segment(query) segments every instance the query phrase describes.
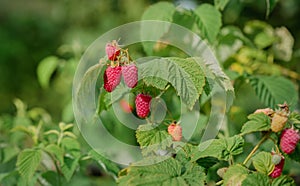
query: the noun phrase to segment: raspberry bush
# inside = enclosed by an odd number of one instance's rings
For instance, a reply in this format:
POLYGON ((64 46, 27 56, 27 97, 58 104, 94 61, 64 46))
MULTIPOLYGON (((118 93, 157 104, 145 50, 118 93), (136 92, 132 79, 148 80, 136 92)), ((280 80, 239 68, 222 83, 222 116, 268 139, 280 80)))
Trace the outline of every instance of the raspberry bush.
MULTIPOLYGON (((185 9, 166 2, 159 2, 148 7, 143 14, 142 20, 154 20, 171 22, 191 31, 202 38, 198 44, 193 38, 175 34, 176 43, 186 42, 191 47, 185 52, 179 47, 173 46, 169 38, 174 38, 173 27, 168 25, 148 27, 142 24, 139 37, 146 39, 150 35, 157 36, 156 41, 143 42, 139 45, 125 46, 126 38, 114 38, 106 43, 97 43, 103 48, 97 48, 97 54, 91 53, 83 57, 81 63, 94 64, 84 71, 78 87, 73 89, 73 106, 78 128, 71 124, 73 118, 72 105, 68 104, 64 110, 62 120, 67 122, 53 122, 49 114, 42 108, 28 108, 21 100, 15 99, 16 117, 0 117, 0 164, 0 185, 122 185, 126 186, 171 185, 222 185, 235 186, 264 185, 269 186, 296 185, 300 158, 300 121, 297 82, 300 77, 287 62, 293 60, 293 38, 286 26, 274 27, 263 21, 251 20, 238 26, 223 24, 223 12, 229 1, 224 0, 216 1, 212 4, 203 3, 193 9, 185 9), (103 121, 101 126, 115 139, 123 144, 138 148, 139 160, 133 162, 134 156, 130 153, 124 153, 123 148, 99 131, 99 121, 103 121), (100 136, 101 140, 94 138, 94 146, 86 145, 87 136, 81 136, 84 131, 90 136, 100 136), (103 147, 96 146, 104 141, 108 147, 118 151, 98 153, 103 147), (215 58, 205 58, 205 49, 205 45, 212 49, 215 58), (99 174, 110 181, 96 183, 93 176, 99 174), (130 162, 128 166, 107 158, 111 156, 130 162), (203 49, 202 53, 187 53, 198 47, 203 49), (96 96, 88 97, 92 91, 96 96), (215 133, 213 138, 206 134, 215 133), (213 113, 212 108, 218 108, 213 113), (147 58, 138 59, 142 56, 147 58)), ((37 73, 41 86, 46 89, 57 83, 57 92, 66 87, 58 83, 67 81, 65 71, 74 73, 77 58, 67 60, 63 58, 71 54, 67 53, 59 57, 48 57, 38 65, 37 73)), ((275 1, 266 1, 268 5, 266 15, 270 14, 275 5, 275 1)))

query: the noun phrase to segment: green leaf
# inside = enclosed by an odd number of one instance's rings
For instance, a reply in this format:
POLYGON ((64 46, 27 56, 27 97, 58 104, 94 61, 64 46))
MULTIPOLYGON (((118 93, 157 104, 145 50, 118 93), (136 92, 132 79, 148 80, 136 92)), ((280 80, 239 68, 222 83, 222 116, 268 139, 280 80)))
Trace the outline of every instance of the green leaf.
POLYGON ((224 11, 224 9, 229 2, 229 0, 214 0, 214 4, 216 8, 222 11, 223 9, 224 11))
POLYGON ((273 10, 275 6, 279 0, 266 0, 266 17, 268 17, 273 10))
POLYGON ((47 146, 47 148, 46 146, 44 150, 51 154, 53 154, 57 159, 60 163, 62 165, 64 164, 64 160, 63 162, 64 158, 63 160, 64 153, 63 149, 62 149, 58 146, 55 144, 51 144, 47 146))
POLYGON ((167 158, 169 159, 163 161, 156 164, 145 166, 131 166, 127 168, 124 172, 124 174, 119 177, 118 182, 120 186, 134 185, 145 186, 167 185, 178 186, 200 186, 204 185, 205 178, 204 169, 196 164, 192 163, 188 163, 184 166, 178 161, 172 158, 167 158))
POLYGON ((285 175, 281 175, 280 177, 275 178, 272 182, 271 186, 296 186, 295 182, 294 182, 293 178, 290 177, 285 175))
POLYGON ((300 129, 300 114, 297 112, 293 112, 289 114, 288 119, 289 123, 291 123, 296 129, 300 129))
POLYGON ((193 58, 201 67, 202 70, 206 73, 206 77, 208 77, 212 79, 222 87, 226 93, 226 108, 228 109, 232 105, 234 97, 235 97, 234 93, 234 89, 232 84, 230 78, 226 75, 218 64, 219 63, 214 63, 213 60, 204 60, 200 58, 193 58))
POLYGON ((269 175, 273 171, 275 166, 272 162, 272 157, 271 153, 267 152, 259 152, 259 153, 255 155, 252 159, 253 165, 257 171, 262 173, 266 175, 269 175))
POLYGON ((17 168, 18 170, 21 175, 22 176, 28 181, 32 178, 34 174, 40 163, 42 157, 41 150, 37 149, 25 149, 18 155, 17 164, 16 162, 17 168))
POLYGON ((3 148, 2 146, 0 149, 0 163, 3 165, 11 160, 17 156, 20 150, 17 147, 13 146, 5 146, 5 144, 3 148))
MULTIPOLYGON (((160 2, 153 5, 149 6, 148 10, 147 8, 146 10, 142 16, 142 20, 158 20, 163 21, 172 22, 172 18, 175 11, 175 7, 172 3, 166 2, 160 2)), ((145 41, 149 40, 150 37, 151 39, 152 40, 159 41, 163 36, 165 34, 169 31, 170 24, 168 23, 167 23, 163 26, 159 25, 151 24, 151 28, 148 24, 141 24, 141 39, 145 41)), ((153 42, 143 42, 144 51, 146 52, 148 56, 152 56, 153 54, 154 46, 157 44, 153 42)))
POLYGON ((163 124, 158 126, 154 124, 146 124, 144 125, 140 125, 137 130, 136 132, 136 136, 137 140, 140 145, 143 155, 147 155, 151 153, 157 153, 157 151, 161 150, 165 150, 172 145, 172 138, 168 133, 166 128, 163 124))
POLYGON ((270 130, 271 125, 270 124, 270 118, 266 115, 262 113, 258 113, 256 114, 252 114, 248 116, 248 121, 243 126, 241 130, 242 135, 254 132, 262 131, 266 131, 270 130))
POLYGON ((265 22, 257 20, 253 20, 255 21, 251 21, 247 22, 244 28, 244 32, 250 36, 250 38, 253 38, 254 42, 259 49, 262 49, 272 45, 275 40, 274 30, 272 26, 265 22))
POLYGON ((86 117, 87 118, 92 118, 94 117, 96 108, 95 101, 93 98, 87 100, 87 96, 91 94, 91 91, 95 91, 96 83, 99 75, 104 65, 105 64, 96 64, 88 69, 85 73, 81 80, 77 90, 74 90, 76 96, 73 97, 78 100, 73 102, 77 104, 74 107, 74 109, 83 111, 83 113, 86 117))
POLYGON ((117 177, 118 173, 120 170, 119 166, 117 164, 102 156, 94 150, 91 150, 89 153, 89 154, 93 159, 97 161, 100 166, 107 172, 112 174, 115 177, 117 177))
POLYGON ((189 162, 191 157, 189 156, 193 153, 192 152, 198 147, 190 144, 191 143, 177 144, 175 145, 175 142, 174 145, 175 146, 178 146, 176 147, 180 150, 176 151, 178 149, 175 149, 176 153, 176 155, 175 159, 185 164, 185 163, 189 162))
POLYGON ((176 11, 175 11, 173 15, 173 22, 171 23, 177 24, 189 29, 190 30, 194 32, 197 32, 198 30, 196 28, 195 18, 191 12, 192 11, 184 9, 180 9, 176 11))
POLYGON ((264 32, 260 32, 262 33, 257 34, 254 40, 255 44, 261 49, 265 48, 271 45, 272 45, 275 40, 275 37, 272 35, 268 34, 264 32))
POLYGON ((208 157, 214 157, 219 159, 220 160, 229 160, 230 156, 237 155, 243 152, 243 148, 244 140, 241 136, 237 135, 232 137, 220 139, 215 139, 206 141, 200 144, 199 145, 197 149, 193 152, 191 157, 192 161, 195 161, 201 158, 208 157))
POLYGON ((289 80, 284 77, 280 76, 267 76, 260 75, 256 76, 252 76, 249 78, 251 86, 255 89, 256 93, 262 102, 268 107, 274 108, 277 104, 284 103, 285 101, 289 104, 296 103, 298 100, 298 93, 295 88, 294 84, 289 80))
POLYGON ((203 88, 205 84, 205 74, 195 60, 192 58, 185 59, 172 57, 173 58, 168 58, 169 60, 174 62, 186 72, 188 73, 196 88, 199 95, 201 95, 203 88))
POLYGON ((237 165, 230 166, 226 171, 223 178, 224 178, 224 185, 229 186, 234 186, 241 185, 242 181, 247 177, 248 172, 249 172, 247 168, 246 168, 241 165, 237 164, 237 165))
POLYGON ((61 168, 61 170, 63 174, 67 181, 70 181, 73 175, 76 170, 76 169, 79 165, 79 163, 78 163, 80 158, 79 157, 75 158, 69 157, 70 156, 65 156, 64 159, 64 164, 61 168))
POLYGON ((202 37, 207 39, 210 43, 213 43, 215 41, 216 37, 218 34, 222 25, 221 14, 215 7, 209 4, 203 4, 194 10, 194 12, 198 19, 197 23, 199 28, 200 28, 202 37))
MULTIPOLYGON (((162 58, 158 59, 153 59, 144 63, 140 64, 139 69, 140 74, 139 74, 141 78, 150 77, 155 77, 163 79, 171 83, 175 90, 182 100, 187 105, 189 109, 192 109, 196 101, 199 97, 205 83, 205 76, 199 65, 197 64, 195 60, 188 59, 172 58, 162 58)), ((155 87, 160 87, 161 83, 162 82, 158 82, 158 86, 154 81, 151 81, 151 85, 155 87)))
POLYGON ((242 185, 243 186, 250 186, 254 185, 261 186, 271 186, 268 176, 264 174, 258 173, 252 173, 254 174, 250 174, 246 177, 247 178, 243 180, 242 185))
POLYGON ((43 180, 44 182, 42 183, 46 182, 48 184, 45 184, 45 185, 49 184, 50 185, 56 186, 54 185, 59 185, 61 184, 59 178, 60 180, 61 175, 60 175, 56 172, 52 171, 48 171, 46 172, 45 172, 41 175, 44 180, 43 180))
POLYGON ((50 79, 52 75, 56 69, 59 63, 59 59, 58 58, 54 56, 50 56, 42 60, 39 64, 37 68, 37 74, 38 80, 42 88, 48 88, 49 86, 50 79))
POLYGON ((169 82, 165 80, 157 77, 145 77, 143 80, 144 83, 148 86, 152 86, 160 90, 164 90, 168 83, 169 82))
POLYGON ((67 137, 65 137, 61 142, 62 147, 66 148, 65 149, 66 154, 67 152, 76 157, 79 157, 81 155, 80 150, 80 146, 79 142, 75 139, 67 137))
POLYGON ((275 29, 275 35, 277 38, 272 47, 273 52, 276 59, 282 60, 287 62, 291 60, 292 58, 294 42, 294 38, 286 27, 280 27, 275 29))

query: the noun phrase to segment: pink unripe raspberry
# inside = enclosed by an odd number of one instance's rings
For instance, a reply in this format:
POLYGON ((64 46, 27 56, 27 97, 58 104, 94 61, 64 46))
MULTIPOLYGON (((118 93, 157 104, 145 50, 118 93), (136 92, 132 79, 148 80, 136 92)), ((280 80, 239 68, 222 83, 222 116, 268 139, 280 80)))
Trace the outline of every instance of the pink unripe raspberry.
POLYGON ((168 132, 172 137, 174 142, 175 141, 181 141, 182 137, 182 127, 178 124, 175 122, 174 122, 168 126, 168 132))
POLYGON ((295 130, 291 128, 283 130, 283 131, 280 138, 280 147, 283 152, 287 154, 290 154, 295 150, 296 146, 300 139, 300 135, 297 130, 295 130))
POLYGON ((152 97, 150 95, 138 94, 136 97, 135 101, 136 111, 137 115, 141 118, 143 118, 147 117, 150 111, 150 104, 152 97))
POLYGON ((274 111, 270 108, 265 108, 263 109, 258 109, 253 113, 255 114, 260 113, 264 113, 265 115, 269 115, 273 113, 274 111))
POLYGON ((124 79, 125 84, 130 88, 134 88, 137 84, 138 80, 138 70, 135 64, 133 63, 123 66, 122 67, 122 75, 124 79))
POLYGON ((116 41, 111 42, 113 43, 107 43, 106 46, 105 50, 109 60, 114 61, 116 60, 120 53, 120 49, 116 41))

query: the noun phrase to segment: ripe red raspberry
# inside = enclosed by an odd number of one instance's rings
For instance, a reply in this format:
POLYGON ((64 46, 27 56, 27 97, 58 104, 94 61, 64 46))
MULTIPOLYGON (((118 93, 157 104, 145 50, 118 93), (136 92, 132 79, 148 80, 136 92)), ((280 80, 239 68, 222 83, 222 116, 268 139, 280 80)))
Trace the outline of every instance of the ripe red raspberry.
MULTIPOLYGON (((281 156, 281 161, 277 164, 276 164, 274 169, 270 175, 272 178, 275 178, 280 176, 282 172, 284 165, 284 161, 285 161, 283 156, 281 156)), ((272 156, 276 155, 278 154, 275 154, 272 156)))
POLYGON ((121 78, 121 67, 119 66, 114 67, 108 66, 104 73, 104 89, 108 92, 112 92, 117 86, 120 82, 121 78))
POLYGON ((122 67, 122 73, 124 80, 125 84, 130 88, 134 88, 137 84, 138 80, 138 70, 135 64, 133 63, 131 63, 131 64, 123 66, 122 67))
POLYGON ((174 142, 175 141, 180 141, 182 137, 182 127, 178 124, 175 122, 174 122, 168 126, 168 132, 172 137, 174 142))
POLYGON ((296 146, 300 139, 300 134, 295 130, 291 128, 283 130, 283 131, 281 135, 280 142, 280 146, 281 150, 287 154, 290 154, 295 150, 296 146))
POLYGON ((119 49, 118 45, 116 41, 111 42, 113 43, 107 43, 106 46, 106 53, 108 57, 109 60, 115 61, 119 55, 120 53, 120 47, 119 49))
POLYGON ((150 95, 138 94, 136 97, 135 102, 137 115, 141 118, 143 118, 147 117, 150 111, 150 102, 152 98, 150 95))

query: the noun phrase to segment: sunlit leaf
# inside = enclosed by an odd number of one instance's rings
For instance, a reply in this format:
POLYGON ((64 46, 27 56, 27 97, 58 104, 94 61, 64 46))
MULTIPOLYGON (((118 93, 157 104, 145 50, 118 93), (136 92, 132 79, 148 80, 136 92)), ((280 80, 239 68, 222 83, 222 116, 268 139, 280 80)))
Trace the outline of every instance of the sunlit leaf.
POLYGON ((252 114, 248 116, 249 121, 246 122, 243 126, 241 130, 242 135, 253 132, 263 131, 267 131, 270 130, 271 125, 270 124, 270 118, 266 115, 263 113, 259 113, 257 114, 252 114))
POLYGON ((58 58, 54 56, 50 56, 42 60, 39 65, 37 69, 37 74, 40 85, 44 88, 48 88, 49 86, 50 79, 52 75, 56 69, 58 65, 59 61, 59 59, 58 58))
POLYGON ((259 152, 259 153, 255 155, 252 159, 253 165, 257 171, 262 173, 266 175, 269 175, 273 171, 275 166, 273 162, 272 164, 272 157, 271 153, 265 152, 259 152))
POLYGON ((241 165, 237 164, 237 165, 230 166, 226 171, 223 178, 224 178, 224 185, 229 186, 234 186, 241 185, 242 181, 246 178, 249 171, 244 167, 241 165))
POLYGON ((18 156, 18 157, 16 165, 19 172, 27 181, 32 178, 37 168, 40 163, 42 156, 41 150, 37 149, 24 149, 18 156))
POLYGON ((198 19, 197 23, 201 31, 201 36, 205 38, 211 43, 212 43, 215 41, 216 37, 218 34, 222 25, 221 14, 215 7, 209 4, 203 4, 199 6, 194 10, 195 13, 198 17, 198 19))
POLYGON ((227 160, 233 155, 237 155, 243 152, 243 148, 244 140, 241 136, 235 135, 237 136, 229 137, 231 138, 215 139, 206 141, 200 144, 196 150, 192 153, 192 161, 195 161, 201 158, 208 157, 214 157, 219 159, 220 160, 227 160))
POLYGON ((188 163, 183 165, 178 161, 172 158, 168 159, 158 163, 146 166, 137 166, 133 165, 124 170, 122 175, 119 178, 117 183, 121 186, 134 185, 147 186, 166 185, 179 186, 204 186, 205 176, 204 169, 196 164, 194 163, 188 163))

